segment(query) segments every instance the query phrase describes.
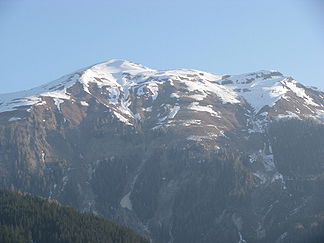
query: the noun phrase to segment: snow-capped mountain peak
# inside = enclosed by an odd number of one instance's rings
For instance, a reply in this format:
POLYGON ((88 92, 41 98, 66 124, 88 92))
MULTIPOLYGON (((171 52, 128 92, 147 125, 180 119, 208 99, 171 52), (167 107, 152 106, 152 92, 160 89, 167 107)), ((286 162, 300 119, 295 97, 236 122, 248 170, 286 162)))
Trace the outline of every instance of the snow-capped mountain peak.
MULTIPOLYGON (((46 99, 51 98, 59 111, 61 106, 65 101, 85 104, 89 101, 89 97, 94 97, 100 103, 109 108, 112 113, 121 121, 131 126, 135 120, 141 119, 145 110, 160 106, 171 105, 170 114, 165 117, 165 122, 173 119, 179 110, 193 110, 202 111, 215 115, 218 109, 214 99, 219 100, 222 104, 239 105, 249 104, 255 115, 272 109, 273 116, 285 116, 293 114, 297 116, 303 115, 302 110, 306 115, 316 116, 323 113, 324 108, 323 95, 321 91, 307 88, 292 78, 285 76, 276 70, 263 70, 256 72, 238 75, 221 75, 195 70, 178 69, 162 71, 151 69, 142 65, 120 59, 114 59, 93 65, 62 77, 45 85, 26 91, 0 95, 0 112, 7 112, 29 108, 34 105, 46 104, 46 99), (82 87, 76 90, 76 85, 82 87), (133 108, 136 103, 137 109, 133 108)), ((156 109, 157 115, 162 112, 156 109)), ((158 122, 164 119, 158 117, 158 122)))
POLYGON ((276 70, 263 70, 258 72, 240 75, 235 75, 227 77, 221 82, 228 87, 231 87, 237 92, 253 107, 256 112, 260 111, 264 106, 272 107, 275 103, 281 99, 289 99, 289 94, 293 93, 297 97, 303 99, 306 105, 316 107, 320 107, 321 105, 316 103, 313 99, 308 93, 307 88, 302 85, 292 78, 284 75, 276 70))

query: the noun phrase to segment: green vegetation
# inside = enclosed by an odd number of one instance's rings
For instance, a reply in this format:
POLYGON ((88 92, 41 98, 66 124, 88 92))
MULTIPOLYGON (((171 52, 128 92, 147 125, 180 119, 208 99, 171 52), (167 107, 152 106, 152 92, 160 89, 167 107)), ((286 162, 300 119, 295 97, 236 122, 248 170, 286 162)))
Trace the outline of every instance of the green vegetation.
POLYGON ((0 242, 7 243, 24 243, 28 242, 47 243, 52 243, 56 242, 65 243, 93 242, 116 243, 145 243, 149 241, 136 234, 126 227, 120 226, 96 216, 87 214, 82 214, 71 208, 61 206, 55 201, 50 201, 39 197, 6 190, 0 190, 0 242))

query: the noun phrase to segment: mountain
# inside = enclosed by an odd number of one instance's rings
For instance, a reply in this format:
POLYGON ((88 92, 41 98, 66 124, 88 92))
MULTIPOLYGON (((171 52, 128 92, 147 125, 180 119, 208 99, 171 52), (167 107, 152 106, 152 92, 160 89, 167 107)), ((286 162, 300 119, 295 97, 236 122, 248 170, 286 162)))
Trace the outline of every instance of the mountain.
POLYGON ((321 242, 324 222, 324 196, 322 190, 324 183, 324 93, 318 89, 304 86, 292 78, 273 70, 237 75, 217 75, 201 71, 180 69, 163 71, 155 70, 131 62, 120 60, 111 60, 75 72, 43 86, 26 91, 0 95, 0 186, 6 188, 14 188, 53 199, 82 211, 94 213, 128 226, 156 242, 241 242, 321 242))
POLYGON ((137 235, 130 230, 126 228, 107 221, 102 218, 88 214, 82 214, 71 208, 61 206, 55 201, 50 201, 39 197, 6 190, 0 190, 0 241, 7 243, 44 242, 48 243, 63 242, 97 242, 114 243, 118 242, 143 243, 149 241, 137 235))

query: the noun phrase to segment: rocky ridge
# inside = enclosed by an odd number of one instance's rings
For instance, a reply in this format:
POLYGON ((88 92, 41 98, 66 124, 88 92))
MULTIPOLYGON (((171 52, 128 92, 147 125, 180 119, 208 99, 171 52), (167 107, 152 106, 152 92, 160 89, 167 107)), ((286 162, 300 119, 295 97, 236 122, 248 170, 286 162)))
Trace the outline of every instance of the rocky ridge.
MULTIPOLYGON (((318 193, 315 185, 323 184, 322 139, 315 136, 306 137, 310 132, 322 134, 324 107, 324 92, 306 87, 292 78, 273 70, 237 75, 218 75, 195 70, 176 70, 158 71, 131 62, 120 60, 111 60, 75 72, 40 87, 21 92, 0 95, 0 171, 2 187, 12 187, 58 200, 77 209, 101 215, 127 225, 141 233, 148 235, 156 242, 214 242, 216 238, 228 242, 289 242, 293 237, 291 226, 298 223, 287 220, 293 210, 301 211, 310 209, 308 204, 319 204, 318 193), (304 151, 315 156, 298 161, 303 157, 289 158, 288 151, 304 151), (312 147, 299 148, 298 139, 314 143, 312 147), (283 150, 285 138, 290 136, 292 148, 283 150), (312 190, 300 189, 307 182, 312 190), (281 130, 288 123, 291 129, 281 130), (287 204, 287 209, 275 212, 287 204), (286 226, 277 228, 278 222, 286 226)), ((322 207, 311 212, 313 221, 321 225, 322 207)), ((304 211, 299 218, 306 218, 304 211)))

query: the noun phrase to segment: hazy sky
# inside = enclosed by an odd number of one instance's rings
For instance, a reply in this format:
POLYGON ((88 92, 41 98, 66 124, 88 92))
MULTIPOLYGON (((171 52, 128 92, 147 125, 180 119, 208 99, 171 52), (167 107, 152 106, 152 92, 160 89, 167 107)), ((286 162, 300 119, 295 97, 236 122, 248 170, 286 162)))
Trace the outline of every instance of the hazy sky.
POLYGON ((324 91, 324 0, 226 0, 222 1, 212 0, 72 0, 0 0, 0 93, 29 89, 47 82, 86 66, 113 58, 127 59, 157 69, 192 68, 222 74, 237 74, 266 69, 276 69, 287 75, 292 76, 304 84, 318 86, 324 91))

